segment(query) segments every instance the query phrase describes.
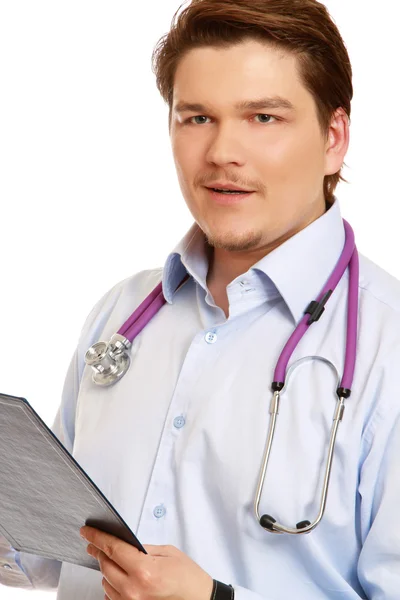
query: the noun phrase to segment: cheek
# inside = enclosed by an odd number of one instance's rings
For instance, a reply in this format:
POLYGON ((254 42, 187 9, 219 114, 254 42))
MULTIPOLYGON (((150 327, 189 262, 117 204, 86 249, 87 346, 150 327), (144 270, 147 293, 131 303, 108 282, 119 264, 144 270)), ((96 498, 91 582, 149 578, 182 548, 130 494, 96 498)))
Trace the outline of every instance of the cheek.
POLYGON ((322 166, 323 150, 319 137, 312 131, 306 129, 301 132, 297 131, 289 134, 276 136, 265 144, 262 151, 256 158, 261 173, 264 173, 268 183, 304 179, 311 175, 312 179, 314 175, 322 166))
POLYGON ((199 164, 199 148, 194 144, 190 144, 184 138, 184 136, 179 136, 174 141, 172 145, 172 149, 174 160, 178 175, 182 184, 184 184, 186 180, 190 181, 193 179, 193 175, 197 173, 199 169, 198 162, 199 164))

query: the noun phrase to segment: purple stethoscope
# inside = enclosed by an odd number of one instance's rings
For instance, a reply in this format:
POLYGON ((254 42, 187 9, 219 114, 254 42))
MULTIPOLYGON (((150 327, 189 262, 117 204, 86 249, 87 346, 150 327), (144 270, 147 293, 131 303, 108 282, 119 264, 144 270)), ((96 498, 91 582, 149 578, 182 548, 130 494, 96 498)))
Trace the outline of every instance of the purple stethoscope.
MULTIPOLYGON (((275 369, 272 387, 273 395, 270 406, 270 418, 268 434, 259 477, 254 505, 254 510, 257 521, 265 530, 274 533, 302 534, 311 532, 322 519, 325 509, 335 443, 338 427, 344 412, 344 400, 350 397, 355 367, 358 320, 359 259, 352 228, 344 219, 345 243, 342 253, 334 270, 317 298, 308 305, 301 320, 283 348, 275 369), (294 528, 284 526, 276 521, 271 515, 259 515, 259 505, 272 445, 279 408, 280 396, 284 393, 290 375, 299 364, 310 359, 319 360, 329 365, 334 371, 337 377, 338 385, 336 393, 338 397, 330 437, 328 455, 323 484, 319 512, 314 521, 305 520, 298 522, 294 528), (340 281, 347 267, 349 268, 347 315, 347 331, 344 370, 341 381, 337 370, 329 360, 316 356, 303 358, 293 363, 287 372, 287 365, 295 349, 311 324, 318 321, 325 309, 325 305, 340 281)), ((128 370, 130 363, 129 351, 135 338, 166 302, 162 290, 161 281, 133 313, 108 343, 101 341, 91 346, 85 355, 85 363, 94 370, 92 377, 94 383, 101 386, 109 386, 119 381, 128 370)), ((188 273, 178 286, 177 290, 190 278, 188 273)))

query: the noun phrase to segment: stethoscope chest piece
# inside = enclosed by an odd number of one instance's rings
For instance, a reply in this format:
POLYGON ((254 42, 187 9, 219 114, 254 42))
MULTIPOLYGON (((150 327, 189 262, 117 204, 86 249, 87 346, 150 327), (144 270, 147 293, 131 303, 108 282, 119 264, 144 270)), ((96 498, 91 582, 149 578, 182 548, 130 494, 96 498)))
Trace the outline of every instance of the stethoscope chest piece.
POLYGON ((127 351, 131 345, 130 341, 116 333, 109 342, 100 341, 92 345, 87 351, 85 355, 85 363, 93 369, 92 378, 93 382, 100 386, 105 387, 112 385, 121 379, 130 367, 130 358, 127 351))

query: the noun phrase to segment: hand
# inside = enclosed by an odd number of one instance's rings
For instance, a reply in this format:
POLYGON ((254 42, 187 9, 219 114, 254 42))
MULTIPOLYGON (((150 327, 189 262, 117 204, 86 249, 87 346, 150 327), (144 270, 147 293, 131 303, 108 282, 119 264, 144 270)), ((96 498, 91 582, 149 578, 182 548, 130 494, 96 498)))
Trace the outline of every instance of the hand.
POLYGON ((213 586, 213 579, 198 565, 185 554, 175 547, 168 545, 144 545, 147 555, 125 542, 116 537, 89 526, 85 526, 80 529, 81 536, 89 542, 87 549, 88 554, 98 560, 103 577, 102 583, 105 593, 106 600, 210 600, 213 586))

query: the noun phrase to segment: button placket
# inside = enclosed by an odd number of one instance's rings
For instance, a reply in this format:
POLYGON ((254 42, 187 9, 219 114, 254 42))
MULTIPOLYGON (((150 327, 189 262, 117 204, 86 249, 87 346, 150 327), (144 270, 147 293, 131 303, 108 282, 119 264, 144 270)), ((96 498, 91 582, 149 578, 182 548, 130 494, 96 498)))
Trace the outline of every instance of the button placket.
POLYGON ((205 341, 209 344, 213 344, 217 341, 218 337, 215 331, 210 331, 205 334, 205 341))
POLYGON ((159 505, 155 507, 153 511, 154 516, 158 519, 163 517, 166 513, 166 509, 165 509, 164 505, 159 505))
POLYGON ((184 426, 186 422, 184 417, 182 415, 174 418, 173 424, 175 428, 180 429, 184 426))
POLYGON ((204 332, 198 332, 194 338, 182 366, 172 399, 170 403, 149 483, 138 525, 137 532, 138 538, 153 540, 148 543, 167 543, 167 535, 170 524, 168 517, 168 506, 176 502, 172 474, 170 474, 171 457, 174 451, 175 442, 183 434, 175 424, 183 426, 186 422, 184 415, 189 398, 187 391, 190 387, 191 381, 197 365, 199 352, 205 352, 204 345, 204 332))

